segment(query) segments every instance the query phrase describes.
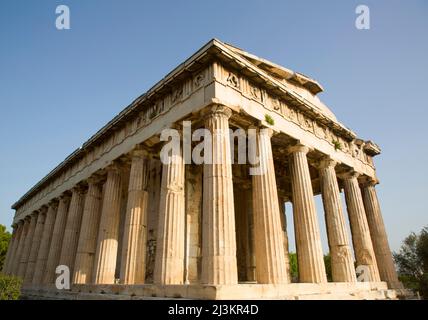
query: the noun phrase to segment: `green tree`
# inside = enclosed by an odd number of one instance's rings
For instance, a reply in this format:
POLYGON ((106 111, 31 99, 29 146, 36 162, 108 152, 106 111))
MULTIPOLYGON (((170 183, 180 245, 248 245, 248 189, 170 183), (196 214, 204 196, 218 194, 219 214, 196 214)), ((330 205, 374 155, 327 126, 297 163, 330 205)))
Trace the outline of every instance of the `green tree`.
POLYGON ((0 270, 2 270, 7 251, 10 239, 11 239, 11 234, 7 231, 5 226, 0 224, 0 270))
MULTIPOLYGON (((298 267, 297 254, 292 252, 289 255, 290 266, 291 280, 293 282, 298 282, 298 267)), ((324 262, 328 281, 332 281, 331 262, 331 257, 329 253, 326 255, 324 255, 324 262)))
POLYGON ((295 253, 289 253, 290 268, 291 280, 293 282, 298 282, 298 271, 297 254, 295 253))
POLYGON ((329 252, 328 254, 324 255, 324 262, 326 271, 327 279, 330 282, 332 282, 332 276, 331 261, 331 257, 329 252))
POLYGON ((426 299, 428 299, 428 225, 421 230, 419 234, 413 232, 405 238, 398 252, 393 254, 395 262, 398 268, 399 277, 401 281, 406 287, 415 291, 419 291, 422 296, 426 299))
MULTIPOLYGON (((290 266, 291 282, 299 282, 299 269, 297 261, 297 253, 293 252, 291 252, 287 255, 290 257, 290 266)), ((331 257, 329 252, 328 254, 324 255, 324 259, 325 271, 327 274, 327 280, 329 281, 333 281, 331 270, 331 257)))
POLYGON ((18 300, 21 294, 20 289, 21 291, 22 279, 14 276, 9 276, 1 274, 0 275, 0 300, 18 300))

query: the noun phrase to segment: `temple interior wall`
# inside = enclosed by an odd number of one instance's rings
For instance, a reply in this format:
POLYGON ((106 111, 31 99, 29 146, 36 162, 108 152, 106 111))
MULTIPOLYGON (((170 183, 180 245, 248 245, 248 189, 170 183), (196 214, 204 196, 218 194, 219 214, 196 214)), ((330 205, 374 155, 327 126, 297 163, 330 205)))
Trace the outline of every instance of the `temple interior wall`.
POLYGON ((186 225, 185 262, 187 269, 187 273, 185 275, 185 281, 188 283, 195 283, 200 280, 201 268, 201 262, 202 258, 201 254, 202 244, 202 214, 203 174, 202 166, 190 165, 186 165, 185 187, 186 215, 186 225))
POLYGON ((153 280, 153 275, 155 260, 156 246, 156 242, 158 223, 158 217, 160 196, 161 182, 161 173, 162 167, 161 163, 159 159, 152 158, 149 162, 148 179, 148 193, 149 197, 148 204, 147 229, 148 230, 147 237, 146 279, 146 282, 151 283, 153 280))
POLYGON ((121 175, 121 186, 122 192, 121 196, 119 228, 118 249, 117 254, 117 258, 115 276, 116 280, 120 278, 121 261, 122 251, 123 238, 124 230, 124 226, 126 214, 128 194, 129 177, 130 171, 130 166, 126 165, 123 169, 121 175))

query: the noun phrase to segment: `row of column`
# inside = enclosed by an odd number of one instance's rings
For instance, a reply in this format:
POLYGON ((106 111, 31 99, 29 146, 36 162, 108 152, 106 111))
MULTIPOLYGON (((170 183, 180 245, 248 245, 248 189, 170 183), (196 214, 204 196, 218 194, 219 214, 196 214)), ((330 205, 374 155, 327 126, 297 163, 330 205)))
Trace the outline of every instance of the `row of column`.
MULTIPOLYGON (((212 132, 212 153, 213 164, 204 164, 202 247, 202 282, 216 284, 237 284, 235 224, 232 171, 230 161, 230 144, 228 132, 228 120, 232 111, 223 107, 213 107, 205 120, 205 127, 212 132)), ((264 157, 262 165, 266 166, 263 174, 253 176, 253 203, 256 273, 257 283, 286 283, 290 281, 286 261, 280 209, 278 201, 277 189, 270 138, 273 132, 269 130, 260 130, 257 141, 258 153, 264 157)), ((364 199, 355 173, 341 176, 344 182, 345 196, 350 221, 357 266, 365 266, 366 279, 370 281, 380 281, 379 269, 382 269, 382 280, 387 281, 392 287, 399 285, 388 244, 384 227, 379 227, 381 215, 373 185, 363 186, 364 199), (389 260, 379 268, 377 264, 378 252, 382 254, 383 261, 389 260), (375 251, 371 238, 371 231, 374 235, 375 251), (368 220, 376 220, 369 227, 368 220)), ((289 148, 289 154, 293 199, 293 209, 300 282, 322 283, 327 282, 317 218, 308 163, 306 155, 309 149, 302 144, 289 148)), ((164 165, 163 175, 159 231, 161 236, 156 259, 155 282, 165 284, 183 284, 183 270, 184 212, 184 194, 182 190, 184 179, 182 158, 178 157, 174 165, 164 165)), ((332 258, 333 282, 356 282, 355 269, 346 229, 340 198, 340 193, 335 170, 336 163, 330 159, 324 159, 319 166, 330 250, 332 258)))
MULTIPOLYGON (((114 283, 119 233, 121 182, 120 168, 116 163, 107 168, 107 177, 104 187, 104 197, 102 178, 97 175, 88 179, 86 188, 79 185, 50 204, 19 223, 14 229, 12 240, 9 249, 10 253, 4 269, 5 273, 15 275, 24 279, 24 285, 51 285, 55 283, 57 266, 64 265, 69 268, 72 284, 103 284, 114 283)), ((125 225, 125 233, 123 247, 121 278, 124 283, 144 282, 144 266, 146 211, 147 198, 145 174, 145 164, 142 151, 139 147, 132 154, 132 162, 125 225)))
MULTIPOLYGON (((369 183, 360 187, 358 180, 358 173, 350 172, 340 176, 343 182, 344 192, 351 230, 356 266, 363 266, 365 281, 386 281, 391 288, 402 288, 398 280, 388 243, 379 205, 373 183, 369 183)), ((319 283, 326 282, 325 270, 311 181, 308 163, 306 155, 309 150, 308 146, 298 145, 289 149, 290 170, 292 190, 293 211, 300 282, 312 282, 319 283)), ((336 162, 326 156, 318 164, 327 233, 331 259, 332 277, 334 282, 356 282, 355 268, 347 234, 344 216, 342 210, 339 187, 335 170, 336 162)))
MULTIPOLYGON (((108 167, 106 181, 96 175, 87 180, 87 187, 78 186, 33 214, 15 226, 4 272, 19 275, 27 285, 53 284, 57 265, 68 265, 74 284, 111 284, 115 282, 116 261, 120 258, 120 282, 124 284, 144 283, 147 230, 147 152, 138 146, 131 154, 131 166, 121 256, 118 256, 120 212, 123 180, 120 167, 116 162, 108 167)), ((223 106, 213 106, 205 114, 205 127, 212 132, 212 164, 204 164, 202 240, 202 284, 237 284, 236 244, 232 170, 230 159, 229 119, 231 110, 223 106)), ((258 155, 262 157, 263 174, 253 175, 253 205, 256 271, 256 282, 276 284, 290 282, 284 243, 284 234, 278 197, 271 143, 272 130, 260 130, 257 140, 258 155)), ((399 284, 395 271, 375 190, 373 185, 364 186, 362 193, 355 173, 342 176, 357 265, 367 266, 370 281, 386 280, 391 286, 399 284)), ((168 163, 163 163, 154 280, 156 284, 182 284, 184 280, 185 205, 183 156, 179 153, 170 155, 168 163)), ((294 222, 300 282, 322 283, 327 282, 307 156, 308 148, 302 145, 289 147, 289 156, 294 222)), ((319 165, 320 180, 332 263, 333 282, 356 282, 354 265, 346 230, 335 169, 335 162, 325 158, 319 165)))

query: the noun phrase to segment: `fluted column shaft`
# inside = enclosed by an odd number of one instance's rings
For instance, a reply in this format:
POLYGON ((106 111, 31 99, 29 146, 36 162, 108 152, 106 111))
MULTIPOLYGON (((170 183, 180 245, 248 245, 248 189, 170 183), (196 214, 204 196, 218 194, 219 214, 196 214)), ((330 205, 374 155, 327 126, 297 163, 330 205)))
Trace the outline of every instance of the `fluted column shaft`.
POLYGON ((101 213, 102 195, 102 188, 98 177, 92 177, 88 179, 88 191, 85 198, 82 221, 77 250, 74 269, 73 283, 78 284, 88 284, 92 283, 92 275, 97 242, 98 231, 101 213))
POLYGON ((335 169, 336 162, 330 159, 325 159, 320 162, 319 171, 321 188, 327 231, 331 260, 332 278, 333 282, 356 282, 356 276, 351 249, 350 248, 348 235, 346 229, 345 221, 341 203, 340 192, 337 180, 335 169))
POLYGON ((135 149, 132 153, 132 159, 128 192, 128 197, 126 214, 124 228, 121 263, 120 282, 123 284, 143 284, 145 281, 146 247, 147 237, 147 211, 148 203, 147 180, 147 168, 145 152, 141 149, 135 149))
POLYGON ((32 285, 38 285, 42 284, 44 276, 46 272, 46 263, 48 256, 49 250, 51 243, 53 228, 55 221, 57 209, 57 202, 51 202, 46 213, 42 234, 41 240, 36 260, 34 274, 32 280, 32 285))
POLYGON ((10 274, 10 266, 13 260, 13 257, 15 253, 16 248, 16 244, 18 240, 19 232, 19 226, 15 225, 13 227, 13 231, 12 235, 11 240, 8 247, 7 254, 6 258, 4 262, 3 270, 2 270, 4 274, 10 274))
POLYGON ((17 244, 16 245, 16 252, 15 252, 13 260, 11 264, 11 270, 10 274, 17 276, 22 252, 25 241, 26 234, 28 231, 28 220, 21 220, 20 223, 20 229, 21 229, 17 244))
POLYGON ((85 198, 84 191, 80 186, 73 188, 72 193, 68 215, 62 244, 61 253, 59 261, 59 265, 64 265, 68 267, 70 271, 70 275, 73 275, 73 271, 79 237, 80 230, 83 211, 84 199, 85 198))
POLYGON ((34 275, 35 267, 37 260, 39 250, 44 226, 46 217, 46 209, 45 207, 38 212, 37 222, 32 242, 29 258, 25 275, 24 284, 31 284, 34 275))
POLYGON ((159 217, 154 275, 154 282, 158 284, 183 284, 184 280, 184 257, 185 235, 185 205, 184 182, 185 165, 181 152, 177 154, 173 154, 169 156, 169 163, 162 163, 162 176, 160 200, 159 217))
POLYGON ((29 223, 28 219, 25 219, 21 220, 21 224, 22 223, 20 236, 18 240, 16 251, 13 262, 12 261, 11 270, 12 268, 11 274, 17 276, 18 274, 21 258, 26 236, 28 232, 28 229, 29 223))
POLYGON ((288 283, 290 280, 287 273, 284 246, 284 237, 281 225, 280 208, 279 209, 277 189, 271 144, 271 140, 272 131, 268 129, 261 129, 257 138, 257 146, 260 162, 261 172, 252 176, 253 184, 253 204, 255 235, 256 273, 257 282, 263 284, 273 284, 288 283))
POLYGON ((37 214, 33 213, 29 218, 29 225, 27 234, 25 240, 24 246, 22 252, 20 263, 18 270, 18 276, 24 280, 27 267, 33 238, 37 222, 37 214))
POLYGON ((205 127, 212 133, 212 164, 208 163, 204 163, 203 191, 203 216, 202 239, 202 282, 209 284, 237 284, 237 273, 236 244, 234 203, 232 173, 229 131, 229 119, 231 115, 231 110, 222 106, 211 107, 206 117, 205 122, 205 127))
POLYGON ((369 228, 373 247, 381 280, 387 282, 390 288, 399 289, 404 288, 398 278, 388 240, 379 202, 374 184, 370 183, 362 188, 362 195, 369 228))
POLYGON ((67 219, 67 215, 70 202, 70 196, 67 194, 60 197, 59 203, 52 203, 48 211, 45 223, 44 234, 43 236, 38 259, 40 262, 40 266, 39 270, 41 274, 36 271, 37 277, 33 277, 33 283, 53 284, 56 275, 55 272, 56 268, 59 264, 59 261, 63 239, 65 231, 65 227, 67 219), (45 248, 44 246, 44 241, 47 241, 45 248))
POLYGON ((121 190, 122 186, 121 175, 121 171, 119 165, 113 164, 107 168, 107 179, 105 187, 103 203, 97 242, 97 246, 94 265, 94 276, 93 280, 95 284, 111 284, 115 283, 115 274, 117 259, 119 235, 120 212, 121 206, 121 190))
POLYGON ((363 203, 361 192, 357 178, 359 174, 353 173, 344 176, 343 182, 346 202, 350 223, 353 245, 356 258, 357 266, 366 266, 367 268, 368 276, 370 281, 380 281, 380 279, 371 239, 367 220, 363 203))
POLYGON ((299 281, 311 283, 323 283, 327 281, 321 243, 319 227, 315 206, 311 180, 308 163, 306 155, 309 150, 306 146, 298 145, 290 148, 290 154, 289 159, 290 163, 292 191, 294 223, 299 274, 299 281))

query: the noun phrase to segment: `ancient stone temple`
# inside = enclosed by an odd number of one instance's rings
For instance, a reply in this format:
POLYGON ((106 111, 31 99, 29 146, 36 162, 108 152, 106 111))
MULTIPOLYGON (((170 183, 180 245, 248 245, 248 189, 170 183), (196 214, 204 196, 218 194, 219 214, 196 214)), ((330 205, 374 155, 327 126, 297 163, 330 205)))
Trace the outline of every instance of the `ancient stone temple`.
POLYGON ((397 278, 375 187, 378 182, 373 159, 381 151, 375 143, 358 138, 354 132, 342 125, 316 95, 324 89, 314 80, 217 40, 212 40, 131 104, 48 174, 14 204, 13 234, 3 272, 24 278, 24 295, 31 297, 64 298, 133 298, 156 297, 210 299, 289 299, 320 298, 345 299, 394 299, 401 285, 397 278), (239 141, 250 139, 245 134, 251 128, 256 134, 256 154, 265 159, 262 174, 251 174, 253 163, 237 161, 239 141), (191 129, 191 134, 202 127, 212 134, 209 152, 216 161, 200 163, 185 160, 202 139, 191 137, 191 141, 185 141, 183 132, 191 129), (168 156, 175 161, 161 162, 161 152, 166 143, 161 133, 168 128, 176 129, 182 142, 180 152, 168 156), (293 219, 298 265, 299 282, 292 282, 289 263, 287 223, 293 219), (332 272, 332 282, 327 281, 320 235, 320 223, 326 224, 332 272), (325 221, 319 221, 313 196, 322 194, 325 221), (69 272, 70 287, 58 287, 58 277, 68 275, 57 266, 65 266, 69 272), (285 212, 285 202, 292 203, 292 212, 285 212))

